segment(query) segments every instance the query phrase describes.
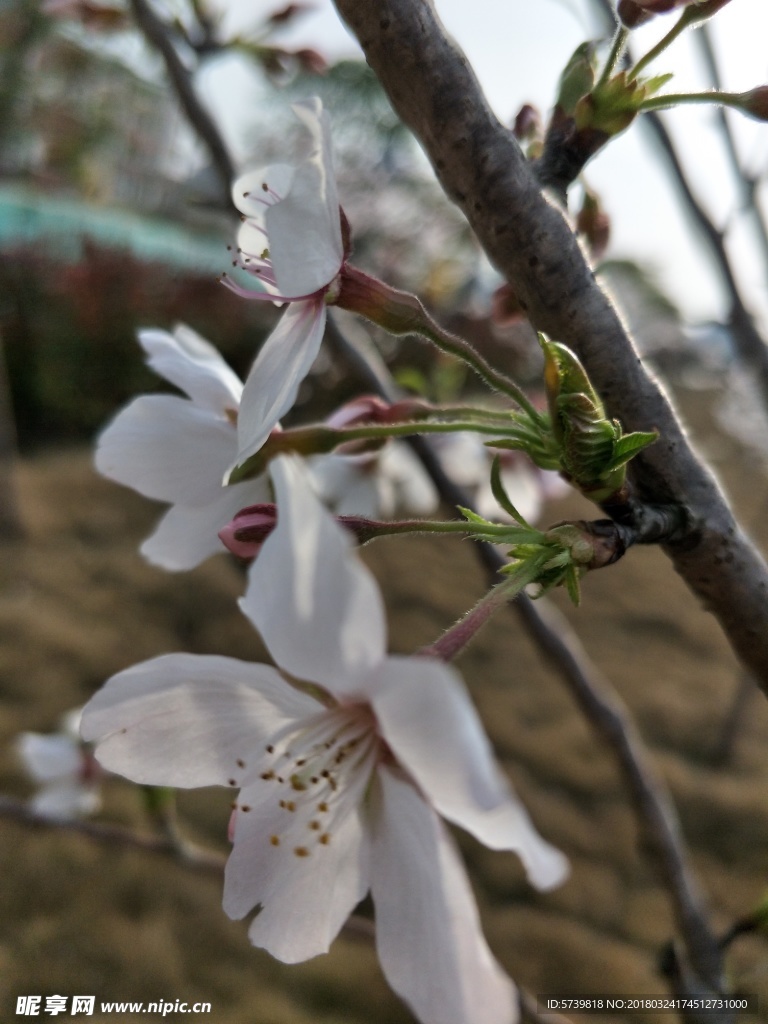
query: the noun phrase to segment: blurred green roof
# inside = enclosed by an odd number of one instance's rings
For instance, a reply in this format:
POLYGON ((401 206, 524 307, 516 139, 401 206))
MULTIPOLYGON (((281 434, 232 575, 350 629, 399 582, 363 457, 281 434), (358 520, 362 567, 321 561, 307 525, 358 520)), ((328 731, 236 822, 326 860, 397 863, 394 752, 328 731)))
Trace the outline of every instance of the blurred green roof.
POLYGON ((136 258, 149 262, 156 262, 205 273, 222 271, 229 263, 225 246, 229 240, 226 229, 222 230, 221 235, 191 228, 176 222, 129 211, 91 204, 75 198, 52 196, 18 185, 0 186, 0 252, 9 252, 22 246, 43 245, 47 254, 68 262, 77 262, 82 256, 84 240, 89 239, 106 247, 129 250, 136 258))

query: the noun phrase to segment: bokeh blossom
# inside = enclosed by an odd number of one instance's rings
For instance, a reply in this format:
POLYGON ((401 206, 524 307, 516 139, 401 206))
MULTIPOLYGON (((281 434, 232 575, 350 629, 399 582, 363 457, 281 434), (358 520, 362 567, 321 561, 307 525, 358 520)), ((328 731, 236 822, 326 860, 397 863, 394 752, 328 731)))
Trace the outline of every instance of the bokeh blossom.
POLYGON ((31 809, 42 817, 54 820, 71 820, 96 813, 101 808, 100 785, 101 772, 90 751, 79 738, 80 708, 63 715, 59 732, 48 734, 25 732, 20 734, 16 743, 16 753, 26 773, 38 788, 30 800, 31 809))
POLYGON ((240 789, 231 824, 233 847, 225 873, 224 909, 237 919, 257 910, 248 932, 252 941, 285 962, 299 962, 327 950, 350 913, 370 889, 375 906, 378 955, 389 982, 422 1021, 444 1024, 509 1024, 516 1019, 514 988, 487 948, 468 880, 441 816, 464 827, 492 849, 517 850, 533 883, 543 889, 561 882, 567 868, 563 856, 541 839, 494 764, 490 747, 461 680, 454 670, 433 657, 387 656, 384 610, 375 581, 353 552, 353 542, 319 503, 298 460, 280 457, 271 467, 280 516, 253 566, 241 608, 259 630, 278 668, 219 657, 169 655, 140 664, 112 678, 84 709, 82 730, 103 766, 144 784, 186 787, 221 785, 240 789))

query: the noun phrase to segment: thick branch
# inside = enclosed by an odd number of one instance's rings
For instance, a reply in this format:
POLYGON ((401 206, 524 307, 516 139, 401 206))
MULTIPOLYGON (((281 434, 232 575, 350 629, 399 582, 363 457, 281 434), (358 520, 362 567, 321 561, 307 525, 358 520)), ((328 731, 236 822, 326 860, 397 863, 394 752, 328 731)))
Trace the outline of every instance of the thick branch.
POLYGON ((335 0, 338 9, 358 38, 368 59, 399 115, 421 141, 447 194, 461 207, 492 262, 503 272, 526 308, 533 325, 576 350, 611 414, 620 418, 628 430, 658 429, 662 439, 633 463, 640 498, 655 503, 677 502, 689 510, 692 523, 684 539, 666 548, 686 582, 717 617, 737 652, 768 691, 768 568, 738 526, 716 482, 696 458, 663 392, 642 366, 618 314, 598 285, 565 217, 542 193, 514 138, 491 113, 465 56, 445 33, 430 0, 335 0))

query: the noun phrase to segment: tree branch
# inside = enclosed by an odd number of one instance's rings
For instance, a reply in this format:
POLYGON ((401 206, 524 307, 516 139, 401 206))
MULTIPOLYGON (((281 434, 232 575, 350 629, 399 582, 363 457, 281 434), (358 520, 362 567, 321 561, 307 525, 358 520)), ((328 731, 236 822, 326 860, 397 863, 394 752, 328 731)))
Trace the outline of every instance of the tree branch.
POLYGON ((192 127, 206 146, 219 178, 225 205, 231 206, 230 189, 235 176, 234 166, 226 146, 218 129, 212 118, 201 102, 194 88, 191 74, 181 60, 170 38, 165 24, 155 13, 148 0, 130 0, 131 8, 138 26, 148 41, 160 54, 164 62, 175 93, 192 127))
POLYGON ((653 504, 677 503, 688 509, 691 524, 683 539, 665 547, 679 573, 720 622, 737 653, 752 670, 768 695, 768 567, 735 521, 714 477, 698 461, 664 393, 643 367, 618 314, 598 285, 565 217, 545 196, 511 133, 493 117, 465 56, 443 30, 431 0, 335 0, 336 6, 360 42, 368 60, 399 115, 420 140, 448 196, 460 206, 492 262, 509 281, 535 326, 576 350, 612 416, 620 417, 627 430, 658 430, 662 438, 633 462, 638 497, 653 504))

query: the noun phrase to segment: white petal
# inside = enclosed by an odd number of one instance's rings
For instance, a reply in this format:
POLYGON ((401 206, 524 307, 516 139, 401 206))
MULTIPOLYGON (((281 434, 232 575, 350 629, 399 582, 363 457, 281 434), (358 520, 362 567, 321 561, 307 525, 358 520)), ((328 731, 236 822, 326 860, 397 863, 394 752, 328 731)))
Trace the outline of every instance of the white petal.
POLYGON ((336 516, 354 514, 372 517, 378 515, 380 511, 375 467, 371 466, 368 459, 365 464, 360 464, 356 458, 340 455, 331 454, 317 457, 308 464, 314 487, 325 506, 332 510, 336 516))
POLYGON ((260 449, 280 419, 294 405, 300 384, 306 376, 318 353, 325 329, 326 307, 322 299, 292 303, 285 312, 274 330, 264 343, 250 372, 244 388, 238 422, 238 463, 242 462, 260 449))
POLYGON ((68 776, 74 776, 78 773, 81 763, 81 754, 78 742, 67 735, 55 734, 48 735, 26 732, 20 735, 16 743, 16 750, 28 775, 36 782, 46 782, 68 776))
POLYGON ((167 395, 140 396, 123 409, 99 437, 94 463, 100 473, 153 499, 188 505, 206 504, 216 499, 221 492, 223 475, 231 463, 236 447, 236 434, 233 424, 183 398, 167 395))
POLYGON ((238 409, 243 386, 236 374, 226 363, 216 349, 195 332, 185 325, 178 325, 172 335, 165 331, 155 329, 139 331, 139 340, 148 355, 147 364, 158 374, 185 392, 197 405, 221 415, 238 409))
POLYGON ((60 821, 72 820, 92 814, 99 810, 101 802, 97 789, 75 781, 55 783, 44 787, 30 800, 31 809, 37 814, 47 819, 60 821))
POLYGON ((423 1024, 513 1024, 517 1019, 515 988, 493 957, 482 933, 475 901, 455 847, 438 818, 413 786, 385 768, 380 771, 373 797, 376 802, 372 846, 372 893, 376 910, 376 942, 381 965, 390 985, 408 1004, 423 1024))
POLYGON ((538 835, 525 809, 511 791, 495 762, 490 745, 476 712, 460 678, 452 669, 438 661, 425 658, 390 657, 378 673, 378 688, 371 701, 384 737, 399 761, 414 779, 440 814, 470 832, 491 849, 515 850, 521 858, 532 883, 541 889, 562 883, 568 871, 566 858, 538 835))
POLYGON ((270 257, 279 289, 282 295, 310 295, 325 287, 338 275, 343 259, 343 245, 341 235, 339 205, 332 160, 328 117, 318 99, 294 105, 294 109, 312 135, 313 147, 309 157, 298 166, 287 195, 266 211, 265 222, 269 240, 270 257))
POLYGON ((291 675, 318 683, 337 696, 365 696, 369 674, 383 659, 386 641, 384 612, 381 597, 372 575, 356 557, 351 537, 338 525, 313 493, 306 469, 297 458, 282 457, 273 461, 271 470, 277 497, 278 523, 250 569, 248 588, 240 603, 243 611, 255 623, 276 663, 291 675))
POLYGON ((261 908, 248 931, 254 945, 264 948, 284 963, 295 963, 326 952, 350 913, 367 892, 369 885, 369 846, 359 808, 353 808, 331 836, 327 846, 318 842, 318 834, 310 829, 306 817, 298 817, 280 806, 273 791, 268 800, 264 800, 264 788, 273 789, 257 783, 241 791, 238 803, 250 807, 247 829, 238 827, 246 814, 239 812, 233 850, 226 866, 224 900, 225 913, 234 918, 242 918, 256 906, 261 908), (273 845, 272 837, 279 839, 279 845, 273 845))
POLYGON ((426 515, 435 511, 439 504, 439 496, 434 485, 418 459, 406 444, 396 441, 385 446, 380 453, 379 473, 386 479, 390 480, 394 486, 396 498, 396 508, 402 508, 411 514, 426 515))
POLYGON ((245 216, 261 223, 266 209, 289 191, 295 172, 295 166, 284 164, 274 164, 247 172, 238 178, 232 186, 232 196, 234 204, 245 216), (267 185, 267 190, 262 186, 267 185))
POLYGON ((141 546, 141 552, 149 562, 170 571, 184 571, 194 568, 212 555, 223 553, 225 549, 217 532, 227 525, 238 511, 246 506, 271 500, 266 475, 254 479, 227 487, 221 487, 216 499, 207 505, 194 507, 175 505, 163 516, 155 530, 141 546))
POLYGON ((239 785, 264 754, 264 742, 288 721, 317 712, 318 702, 292 689, 271 666, 244 663, 231 658, 178 654, 168 655, 138 664, 112 677, 84 708, 81 726, 82 738, 97 744, 96 757, 105 768, 141 783, 189 788, 208 785, 239 785))

